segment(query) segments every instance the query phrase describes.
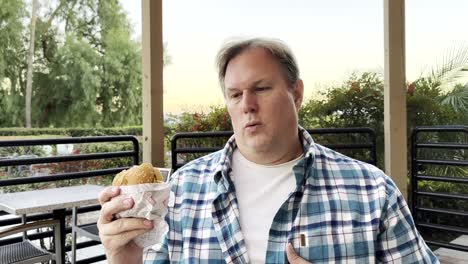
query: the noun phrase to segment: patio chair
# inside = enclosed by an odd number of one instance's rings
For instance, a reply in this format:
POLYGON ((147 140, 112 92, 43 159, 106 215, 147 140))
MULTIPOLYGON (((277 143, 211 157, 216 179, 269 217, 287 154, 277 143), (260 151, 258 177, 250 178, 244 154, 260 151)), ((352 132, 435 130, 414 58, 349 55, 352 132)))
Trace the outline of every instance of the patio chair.
POLYGON ((26 231, 44 227, 54 227, 54 237, 55 241, 60 241, 61 237, 59 225, 59 220, 43 220, 19 225, 0 231, 0 238, 24 232, 23 241, 11 244, 0 246, 0 263, 4 264, 17 263, 25 264, 34 263, 38 263, 51 260, 55 260, 57 264, 62 264, 60 256, 61 249, 60 243, 55 242, 55 254, 40 248, 35 245, 29 240, 27 238, 26 231))
MULTIPOLYGON (((94 241, 100 242, 99 231, 97 227, 97 223, 93 223, 78 225, 78 207, 73 207, 72 214, 72 234, 71 263, 74 264, 76 263, 77 235, 82 236, 94 241)), ((171 168, 157 168, 160 170, 165 182, 171 173, 171 168)))

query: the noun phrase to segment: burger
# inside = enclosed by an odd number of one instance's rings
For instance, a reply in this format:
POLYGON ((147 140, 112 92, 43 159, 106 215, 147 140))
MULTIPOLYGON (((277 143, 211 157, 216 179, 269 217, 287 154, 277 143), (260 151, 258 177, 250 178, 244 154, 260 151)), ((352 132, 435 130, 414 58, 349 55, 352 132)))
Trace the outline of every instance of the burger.
POLYGON ((128 170, 124 170, 116 175, 113 180, 112 185, 115 186, 122 186, 142 184, 155 183, 163 183, 164 181, 163 177, 161 173, 158 168, 153 167, 150 163, 143 163, 138 166, 134 166, 128 170))

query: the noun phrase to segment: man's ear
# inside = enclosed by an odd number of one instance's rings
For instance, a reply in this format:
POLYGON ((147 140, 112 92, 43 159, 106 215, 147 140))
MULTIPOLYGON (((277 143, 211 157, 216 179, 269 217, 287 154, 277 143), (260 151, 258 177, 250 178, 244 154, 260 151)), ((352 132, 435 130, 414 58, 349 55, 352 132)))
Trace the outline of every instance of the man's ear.
POLYGON ((298 79, 295 83, 293 87, 293 94, 294 102, 297 110, 298 112, 300 108, 303 100, 304 89, 304 85, 302 80, 300 79, 298 79))

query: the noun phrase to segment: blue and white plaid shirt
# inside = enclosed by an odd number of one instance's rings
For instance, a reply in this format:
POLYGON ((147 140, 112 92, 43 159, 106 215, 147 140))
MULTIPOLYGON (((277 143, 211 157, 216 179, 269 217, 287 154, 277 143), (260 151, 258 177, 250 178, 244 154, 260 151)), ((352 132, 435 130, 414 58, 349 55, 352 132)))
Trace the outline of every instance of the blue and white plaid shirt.
MULTIPOLYGON (((376 167, 353 159, 314 143, 310 135, 304 129, 299 128, 305 155, 293 169, 296 180, 296 188, 282 205, 273 219, 269 234, 266 256, 266 263, 286 263, 285 248, 288 242, 292 243, 297 253, 303 258, 315 264, 320 263, 439 263, 416 229, 406 202, 392 180, 376 167)), ((173 174, 171 181, 175 199, 174 206, 170 207, 166 219, 169 223, 170 229, 159 252, 149 251, 144 257, 146 263, 250 263, 239 220, 239 212, 234 185, 230 177, 232 156, 236 145, 233 136, 227 143, 224 149, 191 162, 173 174)))

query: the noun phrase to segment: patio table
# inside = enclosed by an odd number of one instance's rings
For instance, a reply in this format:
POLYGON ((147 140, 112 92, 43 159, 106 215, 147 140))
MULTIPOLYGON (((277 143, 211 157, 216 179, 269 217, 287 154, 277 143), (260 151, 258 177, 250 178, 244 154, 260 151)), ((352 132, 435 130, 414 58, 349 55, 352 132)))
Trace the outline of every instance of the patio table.
POLYGON ((61 242, 61 252, 57 252, 61 258, 63 263, 65 263, 65 225, 66 209, 69 208, 98 204, 98 193, 105 188, 104 186, 92 185, 82 185, 80 186, 64 187, 12 193, 0 194, 0 209, 14 215, 22 216, 24 222, 25 220, 25 215, 29 214, 49 212, 52 211, 54 219, 58 219, 60 222, 61 242))

